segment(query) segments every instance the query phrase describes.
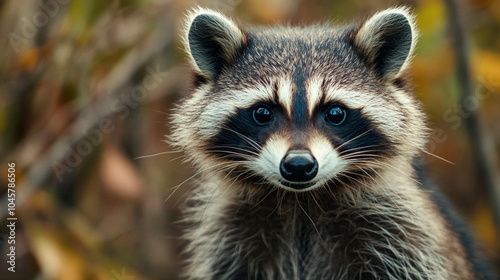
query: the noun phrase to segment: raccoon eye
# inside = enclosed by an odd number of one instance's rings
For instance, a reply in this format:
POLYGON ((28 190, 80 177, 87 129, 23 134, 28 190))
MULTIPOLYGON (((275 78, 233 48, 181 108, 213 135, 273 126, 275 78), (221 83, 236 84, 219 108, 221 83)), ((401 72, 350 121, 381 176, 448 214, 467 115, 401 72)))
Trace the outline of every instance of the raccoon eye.
POLYGON ((341 107, 337 105, 332 105, 327 111, 325 117, 326 121, 334 125, 339 125, 343 123, 345 121, 346 117, 346 110, 341 107))
POLYGON ((273 117, 273 115, 271 111, 267 106, 263 106, 261 105, 253 110, 253 118, 256 123, 260 125, 264 125, 272 121, 273 117))

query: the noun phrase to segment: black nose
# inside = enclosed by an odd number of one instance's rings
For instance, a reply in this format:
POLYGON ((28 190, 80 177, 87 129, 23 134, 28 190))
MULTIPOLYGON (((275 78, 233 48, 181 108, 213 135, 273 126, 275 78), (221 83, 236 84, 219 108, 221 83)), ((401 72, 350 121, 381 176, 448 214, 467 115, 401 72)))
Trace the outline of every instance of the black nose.
POLYGON ((281 175, 287 180, 293 182, 304 182, 308 181, 312 179, 317 175, 318 169, 318 164, 316 160, 309 151, 305 150, 293 150, 288 152, 281 162, 280 171, 281 175))

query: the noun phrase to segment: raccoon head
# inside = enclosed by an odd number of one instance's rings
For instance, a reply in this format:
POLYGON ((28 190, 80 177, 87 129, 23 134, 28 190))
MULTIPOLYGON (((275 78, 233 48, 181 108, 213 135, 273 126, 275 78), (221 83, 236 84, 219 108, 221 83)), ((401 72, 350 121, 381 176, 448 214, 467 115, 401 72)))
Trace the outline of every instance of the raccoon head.
POLYGON ((402 168, 423 148, 425 136, 424 117, 412 95, 407 81, 408 67, 416 41, 417 33, 413 19, 406 8, 395 8, 380 12, 360 24, 337 27, 326 25, 316 25, 305 27, 249 27, 244 29, 232 20, 217 12, 204 9, 195 9, 188 16, 184 41, 195 76, 193 94, 178 107, 173 117, 173 143, 185 151, 189 158, 203 171, 244 183, 249 187, 256 186, 275 187, 292 191, 305 191, 327 186, 334 187, 348 181, 352 183, 357 176, 367 177, 381 169, 402 168))

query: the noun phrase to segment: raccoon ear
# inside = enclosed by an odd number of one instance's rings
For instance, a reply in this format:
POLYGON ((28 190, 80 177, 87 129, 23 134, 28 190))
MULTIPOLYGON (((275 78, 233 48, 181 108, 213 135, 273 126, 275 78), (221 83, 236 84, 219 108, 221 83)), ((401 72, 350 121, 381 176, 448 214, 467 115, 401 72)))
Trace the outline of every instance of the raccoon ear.
POLYGON ((358 48, 365 61, 382 79, 391 80, 397 78, 401 72, 407 68, 411 58, 418 35, 414 19, 407 8, 392 8, 377 13, 363 23, 354 38, 354 46, 358 48))
POLYGON ((246 37, 244 33, 232 20, 217 12, 207 9, 197 8, 189 13, 187 21, 186 31, 184 43, 193 64, 200 75, 210 79, 219 74, 223 66, 231 62, 236 56, 238 52, 246 44, 246 37))

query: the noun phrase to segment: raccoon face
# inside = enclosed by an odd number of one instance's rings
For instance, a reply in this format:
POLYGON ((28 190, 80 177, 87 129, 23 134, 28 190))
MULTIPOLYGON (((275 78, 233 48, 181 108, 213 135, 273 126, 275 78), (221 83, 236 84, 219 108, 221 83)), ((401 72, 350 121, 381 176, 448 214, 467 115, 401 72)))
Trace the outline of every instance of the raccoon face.
POLYGON ((195 72, 195 91, 178 109, 173 118, 173 142, 184 150, 192 161, 206 172, 215 172, 234 181, 244 182, 246 186, 261 185, 281 188, 292 191, 305 191, 328 185, 341 185, 346 182, 354 183, 360 178, 368 178, 382 168, 398 168, 397 164, 411 159, 422 149, 425 137, 423 115, 407 88, 405 75, 417 36, 412 18, 406 9, 390 9, 376 14, 362 24, 343 27, 324 26, 259 28, 242 29, 235 22, 214 11, 197 9, 188 16, 185 44, 195 72))

